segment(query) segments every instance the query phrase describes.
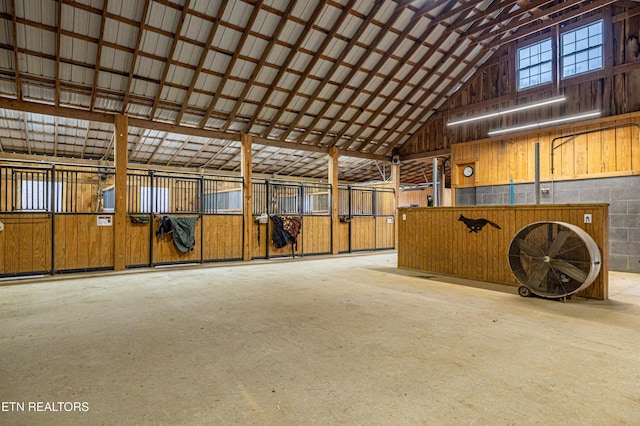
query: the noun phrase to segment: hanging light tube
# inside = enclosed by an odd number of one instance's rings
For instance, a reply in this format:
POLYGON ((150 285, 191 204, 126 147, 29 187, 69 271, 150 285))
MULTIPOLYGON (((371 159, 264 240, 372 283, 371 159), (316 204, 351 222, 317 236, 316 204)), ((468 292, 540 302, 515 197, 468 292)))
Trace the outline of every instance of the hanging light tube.
POLYGON ((598 110, 565 117, 561 118, 538 122, 524 125, 511 127, 489 131, 487 135, 492 136, 507 133, 538 128, 550 125, 579 120, 587 118, 595 117, 599 117, 602 113, 598 110))
POLYGON ((565 101, 567 96, 562 95, 530 103, 520 105, 490 113, 469 117, 462 119, 449 121, 446 126, 453 126, 470 122, 499 116, 539 107, 565 101))

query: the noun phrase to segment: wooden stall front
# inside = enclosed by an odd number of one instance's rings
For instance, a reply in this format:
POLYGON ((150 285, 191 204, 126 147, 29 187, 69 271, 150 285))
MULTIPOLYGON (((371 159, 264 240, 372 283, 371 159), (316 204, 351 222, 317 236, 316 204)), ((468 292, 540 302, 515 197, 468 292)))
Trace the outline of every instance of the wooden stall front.
POLYGON ((398 267, 461 278, 516 286, 520 285, 511 272, 508 260, 508 249, 513 237, 520 229, 534 222, 549 221, 557 221, 572 224, 586 231, 593 239, 600 250, 602 262, 600 273, 593 284, 576 294, 586 297, 603 300, 608 298, 608 204, 580 204, 578 205, 545 205, 469 207, 463 208, 401 208, 398 212, 398 267), (484 218, 498 224, 501 229, 486 225, 479 233, 471 232, 463 222, 459 221, 460 215, 474 219, 484 218), (584 214, 592 214, 592 223, 584 223, 584 214))
POLYGON ((49 273, 51 269, 51 221, 50 214, 44 213, 25 213, 21 214, 0 214, 0 221, 3 225, 3 229, 0 233, 0 276, 8 276, 30 274, 49 273))

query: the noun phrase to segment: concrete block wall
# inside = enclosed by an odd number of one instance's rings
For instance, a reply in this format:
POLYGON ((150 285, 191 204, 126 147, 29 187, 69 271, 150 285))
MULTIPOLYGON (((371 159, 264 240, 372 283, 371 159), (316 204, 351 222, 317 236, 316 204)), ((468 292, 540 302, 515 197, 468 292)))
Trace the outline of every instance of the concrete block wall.
MULTIPOLYGON (((619 177, 551 182, 541 182, 540 204, 609 203, 610 226, 609 239, 610 243, 609 258, 609 269, 617 271, 640 272, 640 176, 619 177)), ((460 188, 456 190, 456 206, 474 205, 510 205, 510 185, 499 185, 486 187, 460 188)), ((514 184, 514 204, 535 204, 534 184, 514 184)))

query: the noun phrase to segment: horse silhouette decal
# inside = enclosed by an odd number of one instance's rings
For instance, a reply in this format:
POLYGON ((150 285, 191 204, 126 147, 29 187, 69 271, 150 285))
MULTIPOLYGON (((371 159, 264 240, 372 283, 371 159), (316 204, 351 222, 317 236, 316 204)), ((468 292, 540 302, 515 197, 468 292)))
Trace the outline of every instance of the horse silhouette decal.
POLYGON ((482 218, 478 219, 467 218, 462 215, 461 214, 458 220, 463 222, 468 228, 470 233, 472 232, 477 233, 482 230, 484 226, 488 224, 497 229, 503 229, 499 225, 487 219, 482 218))

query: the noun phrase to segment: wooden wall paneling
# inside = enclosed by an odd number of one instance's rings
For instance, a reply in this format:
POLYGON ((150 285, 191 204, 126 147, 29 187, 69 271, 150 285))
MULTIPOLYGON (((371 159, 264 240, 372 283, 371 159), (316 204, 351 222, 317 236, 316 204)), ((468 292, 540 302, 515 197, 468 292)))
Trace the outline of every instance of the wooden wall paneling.
POLYGON ((634 172, 640 172, 640 128, 634 126, 632 127, 630 144, 631 146, 631 167, 634 172))
POLYGON ((593 132, 587 135, 587 143, 588 161, 587 170, 586 174, 594 174, 601 173, 602 169, 602 132, 593 132))
POLYGON ((322 254, 331 252, 331 216, 303 216, 303 229, 304 233, 303 238, 304 254, 322 254))
POLYGON ((78 232, 78 242, 76 259, 78 268, 90 268, 95 267, 100 264, 100 240, 96 222, 97 218, 93 215, 73 215, 68 219, 76 221, 78 232))
MULTIPOLYGON (((620 171, 628 171, 632 170, 631 164, 631 136, 632 128, 627 126, 615 129, 615 143, 616 145, 615 150, 616 166, 615 170, 620 171)), ((623 122, 619 121, 615 124, 624 124, 623 122)))
POLYGON ((129 220, 125 222, 127 239, 126 252, 126 267, 149 265, 151 264, 150 255, 150 234, 154 234, 156 230, 153 219, 150 223, 144 224, 135 224, 129 220))
POLYGON ((32 252, 33 262, 32 267, 34 271, 49 271, 51 268, 51 221, 50 216, 43 214, 33 216, 32 252))
POLYGON ((253 220, 249 226, 253 226, 252 249, 252 256, 255 258, 265 258, 267 255, 267 246, 271 240, 272 226, 270 219, 269 227, 267 227, 267 224, 256 224, 253 220))
POLYGON ((371 250, 375 249, 375 218, 372 216, 356 216, 351 219, 352 247, 352 251, 367 250, 371 250))
POLYGON ((335 238, 339 253, 349 252, 349 232, 350 224, 346 222, 339 222, 337 229, 337 234, 333 237, 335 238))
POLYGON ((204 228, 203 241, 203 261, 242 259, 243 253, 243 246, 242 242, 243 234, 243 216, 237 215, 205 215, 202 219, 204 228))
POLYGON ((574 174, 578 176, 587 174, 588 170, 588 153, 587 149, 588 145, 588 135, 578 135, 573 139, 574 151, 574 174))
POLYGON ((2 252, 0 256, 0 275, 8 275, 49 272, 50 268, 51 238, 51 221, 47 214, 33 213, 26 214, 12 214, 0 215, 0 220, 4 225, 4 231, 0 232, 0 248, 2 252))
POLYGON ((604 130, 602 133, 602 173, 610 173, 615 171, 616 163, 615 155, 616 151, 615 134, 615 130, 604 130))
POLYGON ((375 221, 375 238, 376 236, 375 244, 376 249, 389 249, 394 248, 395 244, 395 224, 396 218, 392 215, 387 216, 376 216, 375 221), (393 221, 392 223, 388 223, 388 217, 391 217, 393 221))

